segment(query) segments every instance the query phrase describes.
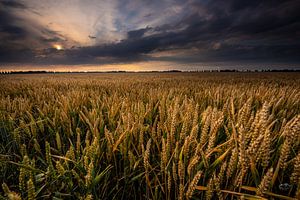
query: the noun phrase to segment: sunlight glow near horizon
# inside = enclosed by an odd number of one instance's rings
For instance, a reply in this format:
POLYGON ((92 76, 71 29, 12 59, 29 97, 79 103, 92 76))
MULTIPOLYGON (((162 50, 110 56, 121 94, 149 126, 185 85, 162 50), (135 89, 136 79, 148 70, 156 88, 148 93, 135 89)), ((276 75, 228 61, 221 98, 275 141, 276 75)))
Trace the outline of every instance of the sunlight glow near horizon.
POLYGON ((58 44, 56 44, 52 46, 57 50, 63 50, 63 49, 62 45, 58 44))
POLYGON ((53 71, 62 72, 91 71, 98 71, 102 72, 109 71, 130 71, 134 72, 143 71, 162 71, 167 70, 180 69, 180 66, 175 63, 169 62, 151 61, 153 62, 124 63, 112 64, 105 64, 99 65, 95 64, 77 65, 29 65, 31 64, 26 65, 22 65, 12 64, 4 66, 5 65, 1 66, 2 71, 53 71))

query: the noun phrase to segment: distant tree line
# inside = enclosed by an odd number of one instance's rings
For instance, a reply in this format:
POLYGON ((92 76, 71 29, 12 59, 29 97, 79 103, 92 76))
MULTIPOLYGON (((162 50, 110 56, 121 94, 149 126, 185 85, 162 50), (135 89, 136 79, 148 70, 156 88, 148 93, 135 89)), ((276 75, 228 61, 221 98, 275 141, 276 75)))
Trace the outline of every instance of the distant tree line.
MULTIPOLYGON (((221 70, 205 70, 187 71, 175 70, 155 71, 140 71, 138 72, 147 73, 172 73, 191 72, 300 72, 300 69, 277 69, 257 70, 246 70, 228 69, 225 69, 221 70)), ((128 71, 124 71, 118 70, 120 71, 78 71, 66 72, 46 71, 0 71, 0 74, 48 74, 61 73, 59 74, 66 73, 135 73, 137 72, 128 71)))

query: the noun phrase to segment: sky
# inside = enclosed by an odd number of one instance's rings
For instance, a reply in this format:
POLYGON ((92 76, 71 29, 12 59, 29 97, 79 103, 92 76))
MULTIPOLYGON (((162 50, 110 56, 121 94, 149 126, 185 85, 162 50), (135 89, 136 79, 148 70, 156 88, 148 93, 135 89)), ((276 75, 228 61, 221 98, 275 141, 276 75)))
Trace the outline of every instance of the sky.
POLYGON ((131 70, 138 71, 179 69, 184 70, 202 70, 210 67, 227 68, 247 68, 251 69, 264 68, 300 68, 300 0, 294 0, 170 0, 8 0, 0 0, 0 69, 20 70, 25 69, 62 70, 68 71, 79 70, 131 70))

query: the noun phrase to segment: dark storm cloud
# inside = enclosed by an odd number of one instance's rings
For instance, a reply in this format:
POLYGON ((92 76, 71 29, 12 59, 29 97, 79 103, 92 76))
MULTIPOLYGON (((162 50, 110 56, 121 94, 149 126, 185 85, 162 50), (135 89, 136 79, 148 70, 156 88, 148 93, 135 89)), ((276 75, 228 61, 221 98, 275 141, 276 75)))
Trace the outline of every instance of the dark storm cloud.
POLYGON ((13 14, 15 7, 19 12, 19 9, 26 9, 27 7, 23 4, 20 2, 15 1, 13 0, 9 1, 5 0, 5 1, 0 0, 0 33, 4 33, 13 34, 22 35, 27 31, 25 31, 20 27, 16 26, 15 24, 19 19, 13 14))
MULTIPOLYGON (((300 7, 298 1, 277 1, 269 2, 255 1, 243 2, 235 0, 233 1, 211 1, 205 5, 198 2, 191 4, 196 10, 204 7, 207 12, 207 17, 200 16, 197 12, 188 15, 176 24, 165 24, 161 26, 141 29, 129 31, 127 39, 116 43, 98 46, 94 46, 76 49, 71 53, 75 54, 79 54, 83 56, 97 57, 98 56, 122 58, 130 58, 154 52, 163 52, 163 51, 181 48, 198 48, 200 53, 186 56, 187 59, 195 61, 220 60, 249 60, 253 59, 260 60, 292 60, 299 62, 300 58, 299 51, 300 47, 299 40, 299 23, 300 15, 299 11, 300 7), (150 30, 156 30, 150 35, 143 35, 150 30), (179 28, 185 26, 184 30, 179 28)), ((169 60, 178 60, 171 57, 169 60)), ((188 62, 183 56, 183 61, 188 62)))
MULTIPOLYGON (((15 39, 24 38, 26 35, 27 33, 28 32, 20 27, 13 25, 6 25, 1 27, 0 26, 0 31, 7 34, 7 38, 11 39, 15 39)), ((1 19, 1 15, 0 17, 1 19)))
POLYGON ((33 56, 33 53, 23 45, 23 43, 20 44, 16 41, 26 38, 27 32, 25 29, 17 25, 18 18, 11 13, 12 9, 26 9, 25 5, 19 2, 15 1, 0 1, 0 61, 11 62, 15 62, 27 60, 30 61, 26 58, 29 56, 33 56))
POLYGON ((129 31, 127 34, 128 35, 128 39, 134 39, 143 37, 146 32, 152 29, 149 27, 145 27, 147 28, 144 28, 136 30, 129 31))
MULTIPOLYGON (((141 16, 141 20, 155 20, 155 9, 162 11, 171 5, 176 15, 172 16, 162 13, 160 23, 154 23, 150 26, 146 22, 143 28, 139 28, 127 30, 125 38, 120 40, 80 47, 75 47, 61 51, 50 48, 38 53, 33 50, 29 51, 26 47, 26 39, 21 45, 25 46, 23 50, 17 49, 15 53, 19 60, 31 55, 33 62, 44 63, 101 63, 130 62, 144 60, 155 60, 181 62, 181 63, 215 61, 234 61, 295 62, 300 63, 300 3, 296 0, 281 1, 277 0, 271 1, 211 0, 174 1, 173 4, 159 1, 146 1, 142 2, 137 1, 129 1, 119 8, 124 20, 127 21, 141 16), (164 55, 170 50, 179 54, 164 55), (154 12, 145 9, 145 4, 149 6, 154 12)), ((1 9, 0 18, 0 37, 17 39, 28 38, 28 30, 17 25, 14 13, 1 9)), ((43 36, 37 36, 40 43, 66 42, 67 38, 58 32, 42 27, 43 36)), ((20 4, 15 1, 0 1, 1 5, 15 9, 26 9, 26 5, 20 4)), ((1 45, 9 46, 10 52, 14 54, 15 45, 9 45, 9 41, 1 45)), ((99 35, 92 37, 86 34, 86 38, 101 39, 99 35)), ((0 61, 5 62, 6 58, 2 56, 0 61)))
POLYGON ((16 8, 25 9, 28 7, 24 5, 21 1, 7 0, 2 0, 1 2, 0 0, 0 5, 4 7, 12 8, 16 8))

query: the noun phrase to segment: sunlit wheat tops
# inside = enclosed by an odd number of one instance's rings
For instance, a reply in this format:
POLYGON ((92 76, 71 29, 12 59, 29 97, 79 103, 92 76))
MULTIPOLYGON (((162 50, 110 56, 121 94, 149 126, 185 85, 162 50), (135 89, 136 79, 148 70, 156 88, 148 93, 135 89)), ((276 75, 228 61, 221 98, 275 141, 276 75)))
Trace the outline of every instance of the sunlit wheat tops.
POLYGON ((300 75, 295 73, 284 74, 278 73, 266 73, 262 74, 250 73, 180 73, 176 74, 160 73, 138 74, 102 74, 44 75, 40 76, 28 75, 6 75, 0 77, 0 176, 1 183, 0 199, 182 199, 300 199, 300 75))

